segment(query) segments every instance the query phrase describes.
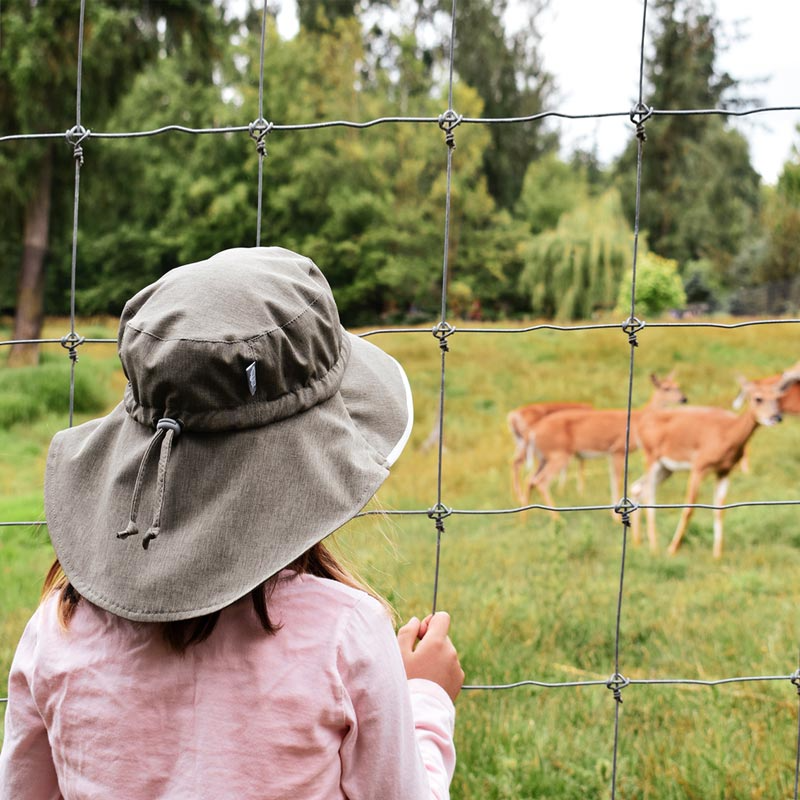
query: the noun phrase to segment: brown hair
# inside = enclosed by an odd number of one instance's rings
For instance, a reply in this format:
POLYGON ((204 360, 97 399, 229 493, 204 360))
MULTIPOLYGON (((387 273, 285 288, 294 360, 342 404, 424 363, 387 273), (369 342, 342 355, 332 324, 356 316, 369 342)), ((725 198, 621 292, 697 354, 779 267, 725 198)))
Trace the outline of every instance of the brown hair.
MULTIPOLYGON (((308 574, 337 581, 352 588, 364 591, 382 603, 391 612, 387 602, 351 571, 339 562, 323 543, 318 542, 286 567, 298 574, 308 574)), ((220 610, 194 618, 157 623, 142 623, 159 626, 161 638, 172 651, 182 654, 191 646, 206 640, 214 630, 220 615, 220 610)), ((57 558, 51 566, 45 578, 41 597, 42 601, 54 594, 59 594, 57 614, 60 625, 66 630, 82 597, 69 582, 57 558)), ((266 634, 273 635, 280 629, 280 625, 273 622, 268 615, 268 602, 277 581, 277 575, 269 578, 249 592, 254 612, 266 634)))

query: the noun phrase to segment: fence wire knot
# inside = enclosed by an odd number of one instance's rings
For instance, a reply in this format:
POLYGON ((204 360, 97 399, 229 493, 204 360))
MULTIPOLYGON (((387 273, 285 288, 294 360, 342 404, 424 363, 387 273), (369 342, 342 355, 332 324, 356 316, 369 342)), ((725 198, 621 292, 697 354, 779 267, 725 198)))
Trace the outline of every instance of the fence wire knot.
POLYGON ((449 148, 455 149, 454 129, 460 125, 464 117, 453 110, 449 109, 441 114, 438 119, 438 123, 441 130, 445 131, 445 142, 449 148))
POLYGON ((792 675, 790 680, 792 684, 796 687, 798 695, 800 696, 800 667, 792 675))
POLYGON ((91 135, 91 131, 78 124, 64 133, 67 141, 73 148, 73 157, 80 166, 83 166, 84 161, 82 143, 86 139, 91 135))
POLYGON ((621 515, 621 522, 626 527, 631 527, 630 515, 639 509, 639 505, 627 497, 623 497, 614 507, 614 513, 621 515))
POLYGON ((636 137, 642 142, 646 141, 646 134, 644 124, 653 114, 653 108, 648 106, 640 101, 634 107, 629 114, 631 122, 636 126, 636 137))
POLYGON ((621 328, 628 336, 629 345, 630 344, 635 347, 639 346, 636 334, 644 328, 646 324, 645 321, 640 320, 634 316, 631 316, 621 324, 621 328))
POLYGON ((435 525, 437 532, 442 533, 444 532, 444 525, 443 520, 451 515, 454 512, 450 508, 438 501, 437 504, 428 510, 427 515, 429 518, 435 520, 435 525))
POLYGON ((449 348, 446 339, 457 331, 456 327, 451 325, 447 321, 443 321, 432 328, 432 335, 439 340, 440 349, 444 352, 449 352, 449 348))
POLYGON ((79 335, 73 331, 62 337, 60 342, 62 347, 68 350, 69 358, 74 362, 78 362, 77 348, 84 343, 85 337, 79 335))
POLYGON ((256 148, 259 155, 263 157, 267 156, 266 145, 265 139, 274 127, 272 122, 268 122, 260 117, 248 125, 249 136, 256 142, 256 148))
POLYGON ((621 704, 622 701, 621 691, 630 684, 630 680, 618 673, 615 673, 607 680, 606 685, 613 693, 614 700, 621 704))

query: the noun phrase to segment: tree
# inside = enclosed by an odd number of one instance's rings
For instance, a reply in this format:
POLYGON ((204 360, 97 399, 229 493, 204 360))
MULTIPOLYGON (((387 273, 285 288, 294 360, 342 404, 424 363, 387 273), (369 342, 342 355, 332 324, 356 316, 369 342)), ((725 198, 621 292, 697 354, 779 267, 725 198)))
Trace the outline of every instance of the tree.
MULTIPOLYGON (((435 319, 440 305, 447 153, 444 136, 436 125, 381 125, 363 132, 340 128, 268 135, 264 174, 262 242, 296 249, 317 261, 333 287, 342 319, 348 325, 398 319, 435 319)), ((82 262, 93 281, 79 287, 79 308, 85 312, 117 312, 130 293, 175 265, 202 259, 221 249, 255 244, 258 160, 254 144, 245 133, 218 136, 165 135, 157 140, 133 139, 117 142, 97 155, 97 178, 86 195, 81 245, 82 262)), ((381 70, 364 86, 356 67, 365 60, 361 29, 355 20, 339 20, 330 30, 302 31, 289 42, 280 38, 270 24, 265 52, 265 114, 272 120, 291 122, 386 117, 404 95, 424 116, 434 116, 443 100, 421 76, 401 85, 381 70)), ((518 247, 527 234, 523 226, 497 207, 487 190, 480 157, 489 135, 481 125, 458 128, 452 189, 449 271, 463 310, 479 297, 485 314, 495 316, 517 307, 516 282, 522 265, 518 247)), ((181 50, 144 68, 109 119, 115 128, 158 127, 174 120, 174 98, 178 98, 187 124, 213 120, 216 126, 240 124, 244 109, 257 109, 260 21, 245 20, 248 31, 231 42, 217 82, 186 84, 183 63, 191 55, 181 50)), ((482 102, 473 89, 457 86, 457 101, 467 114, 480 115, 482 102)), ((401 68, 412 77, 417 64, 410 47, 401 68)))
POLYGON ((616 302, 619 284, 632 252, 632 231, 622 212, 620 197, 616 189, 610 189, 596 197, 587 197, 562 214, 556 227, 535 236, 525 250, 525 265, 520 280, 520 288, 530 299, 531 308, 535 314, 548 318, 554 317, 565 320, 590 318, 594 313, 612 310, 616 302))
POLYGON ((556 154, 549 154, 530 165, 524 177, 521 194, 514 213, 527 223, 531 233, 536 234, 556 227, 563 213, 571 210, 589 198, 589 187, 584 168, 579 165, 570 165, 560 160, 556 154))
MULTIPOLYGON (((684 264, 691 260, 710 258, 722 274, 753 226, 759 208, 759 177, 750 164, 748 146, 741 134, 730 128, 723 116, 662 116, 648 121, 642 171, 641 224, 648 231, 650 246, 655 252, 684 264)), ((720 34, 718 24, 703 0, 657 0, 653 7, 656 13, 653 57, 647 63, 648 90, 644 100, 658 110, 718 108, 726 102, 735 103, 736 80, 716 68, 720 34)), ((628 189, 622 193, 628 216, 634 217, 633 169, 636 162, 636 144, 633 140, 616 166, 628 189)))
MULTIPOLYGON (((46 4, 9 0, 0 9, 3 46, 0 50, 0 128, 5 133, 38 133, 70 128, 75 124, 77 62, 80 0, 60 0, 46 4)), ((175 0, 156 9, 154 5, 122 0, 106 0, 88 5, 85 28, 83 62, 82 122, 99 127, 143 65, 168 52, 186 37, 205 55, 194 62, 195 77, 211 81, 211 32, 222 23, 222 10, 199 0, 175 0)), ((10 217, 19 227, 9 235, 17 242, 5 251, 18 256, 20 264, 13 338, 38 339, 44 314, 45 270, 53 222, 63 223, 71 217, 70 199, 73 170, 69 150, 61 143, 46 141, 27 145, 25 154, 4 155, 4 165, 12 174, 5 180, 14 184, 10 217)), ((35 363, 39 358, 36 346, 13 346, 8 358, 11 364, 35 363)))
POLYGON ((357 5, 357 0, 298 0, 297 5, 300 26, 309 31, 319 31, 331 26, 339 19, 349 20, 355 16, 357 5))
MULTIPOLYGON (((539 37, 536 27, 536 18, 544 5, 538 0, 528 0, 524 4, 529 25, 510 36, 503 27, 503 19, 509 0, 461 0, 457 5, 455 65, 459 78, 477 91, 483 102, 485 116, 491 118, 530 116, 542 111, 554 88, 552 76, 544 69, 537 51, 539 37)), ((499 206, 511 210, 518 199, 526 169, 532 161, 557 148, 557 135, 546 130, 541 123, 522 123, 511 125, 490 125, 491 144, 484 153, 484 164, 489 191, 499 206)), ((441 8, 449 13, 451 8, 450 0, 441 0, 441 8)))

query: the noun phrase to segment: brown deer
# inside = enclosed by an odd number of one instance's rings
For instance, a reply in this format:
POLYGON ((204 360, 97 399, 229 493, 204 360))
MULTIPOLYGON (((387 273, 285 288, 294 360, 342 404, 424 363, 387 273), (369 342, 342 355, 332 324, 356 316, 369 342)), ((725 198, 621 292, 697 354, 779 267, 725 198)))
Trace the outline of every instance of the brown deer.
MULTIPOLYGON (((778 401, 781 415, 800 416, 800 383, 790 382, 778 401)), ((796 373, 800 373, 800 361, 786 372, 751 381, 754 385, 765 388, 779 384, 783 380, 785 375, 796 373)), ((749 457, 748 448, 746 448, 740 462, 740 467, 743 473, 749 473, 749 457)), ((740 409, 747 399, 744 391, 740 391, 733 403, 733 409, 740 409)))
MULTIPOLYGON (((759 379, 752 380, 750 383, 760 388, 765 388, 783 383, 786 387, 778 399, 779 409, 782 415, 800 415, 800 383, 791 380, 793 375, 800 375, 800 362, 799 362, 784 372, 759 379)), ((734 409, 739 409, 747 399, 746 392, 742 389, 733 404, 734 409)))
MULTIPOLYGON (((800 371, 793 376, 786 373, 778 383, 763 386, 758 382, 740 381, 747 400, 747 409, 739 415, 725 409, 710 407, 691 407, 653 412, 639 426, 638 435, 647 465, 646 474, 632 485, 631 499, 641 498, 648 504, 655 504, 657 486, 677 470, 690 471, 685 501, 689 506, 695 503, 702 480, 709 473, 715 473, 714 505, 723 505, 729 488, 729 474, 741 459, 747 443, 760 425, 771 426, 781 421, 780 398, 792 381, 800 380, 800 371)), ((668 548, 669 554, 675 554, 679 548, 694 509, 684 506, 676 531, 668 548)), ((713 557, 721 558, 723 543, 723 509, 714 509, 713 557)), ((657 540, 654 508, 648 507, 646 511, 648 537, 651 550, 657 550, 657 540)), ((641 543, 640 512, 633 514, 633 542, 641 543)))
MULTIPOLYGON (((512 479, 512 490, 516 498, 522 497, 519 476, 522 465, 525 461, 529 471, 533 469, 535 449, 535 427, 545 416, 560 411, 574 409, 588 409, 592 407, 589 403, 567 402, 543 402, 524 405, 511 411, 507 415, 507 422, 515 442, 516 450, 511 463, 512 479)), ((579 483, 582 490, 582 473, 579 483)))
MULTIPOLYGON (((620 409, 585 409, 560 411, 544 417, 535 429, 535 448, 541 460, 538 470, 528 478, 526 493, 519 498, 523 505, 529 504, 531 491, 535 486, 549 506, 554 506, 549 487, 553 480, 566 466, 572 457, 588 458, 606 456, 610 457, 610 477, 612 504, 619 500, 619 487, 621 483, 626 449, 627 411, 620 409)), ((652 410, 686 402, 686 398, 672 374, 661 379, 654 374, 650 376, 654 388, 649 402, 643 409, 631 411, 631 434, 628 451, 636 450, 637 445, 636 429, 642 416, 652 410)), ((558 515, 554 510, 553 514, 557 519, 558 515)))

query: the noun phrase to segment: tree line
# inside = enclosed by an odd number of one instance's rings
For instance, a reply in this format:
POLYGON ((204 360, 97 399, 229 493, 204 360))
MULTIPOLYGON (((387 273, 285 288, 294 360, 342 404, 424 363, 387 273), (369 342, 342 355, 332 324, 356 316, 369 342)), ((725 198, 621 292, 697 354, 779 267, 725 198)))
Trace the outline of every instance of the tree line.
MULTIPOLYGON (((463 125, 457 128, 452 187, 449 300, 454 316, 490 319, 531 316, 571 320, 617 311, 624 314, 631 258, 636 158, 634 137, 615 163, 604 166, 592 151, 560 156, 558 137, 545 121, 505 125, 463 125)), ((445 194, 445 139, 436 126, 406 123, 368 128, 268 133, 266 142, 261 243, 286 245, 319 262, 333 287, 345 325, 434 320, 439 307, 445 194)), ((645 314, 688 305, 710 311, 782 313, 791 310, 792 294, 783 288, 760 297, 759 289, 794 284, 800 252, 800 153, 791 154, 775 187, 764 187, 752 166, 746 141, 723 116, 677 117, 648 120, 642 180, 640 266, 636 300, 645 314)), ((80 314, 118 313, 128 296, 169 269, 255 240, 258 154, 248 134, 195 135, 172 133, 152 138, 87 140, 81 179, 77 307, 80 314)), ((87 4, 82 97, 83 125, 97 131, 143 131, 171 124, 198 127, 240 126, 256 117, 259 78, 260 2, 234 15, 225 3, 185 0, 146 5, 131 0, 93 0, 87 4)), ((437 116, 446 108, 450 2, 418 0, 409 5, 348 0, 299 0, 300 32, 286 40, 268 20, 264 75, 265 118, 278 123, 405 116, 437 116)), ((0 143, 0 188, 6 201, 2 213, 0 309, 15 316, 14 338, 36 338, 44 314, 65 313, 69 307, 74 165, 70 148, 61 140, 0 143)), ((0 134, 50 132, 74 125, 79 0, 32 4, 26 0, 5 0, 0 11, 0 134)), ((506 2, 460 0, 457 8, 454 109, 468 117, 528 116, 558 106, 556 88, 538 53, 539 0, 526 0, 530 26, 511 35, 503 26, 506 2)), ((656 0, 651 15, 652 56, 647 64, 647 102, 658 109, 747 106, 739 82, 716 67, 723 31, 703 0, 656 0)), ((9 363, 35 362, 36 349, 16 348, 9 363)))

